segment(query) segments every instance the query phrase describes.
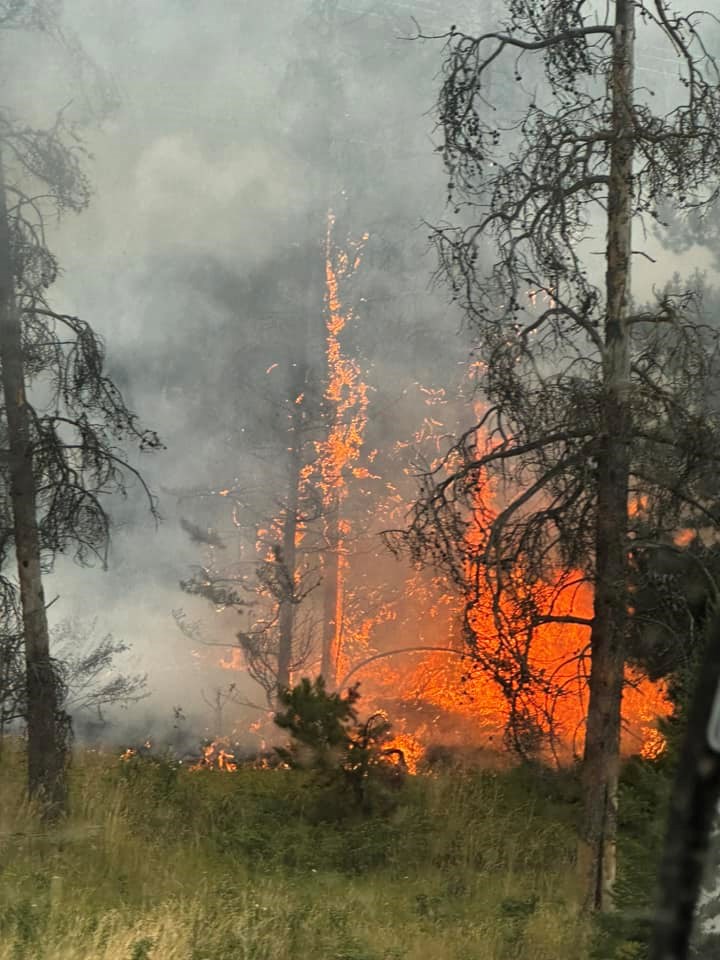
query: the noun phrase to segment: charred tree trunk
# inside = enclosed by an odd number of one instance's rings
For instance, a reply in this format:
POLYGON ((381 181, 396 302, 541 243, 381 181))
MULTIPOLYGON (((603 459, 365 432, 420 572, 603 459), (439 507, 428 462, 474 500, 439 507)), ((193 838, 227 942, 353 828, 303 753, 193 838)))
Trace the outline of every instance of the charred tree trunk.
POLYGON ((340 536, 339 497, 335 493, 326 522, 327 526, 326 536, 327 542, 323 557, 323 624, 321 674, 329 691, 334 690, 337 680, 337 661, 339 638, 342 622, 342 605, 340 575, 340 536))
POLYGON ((613 134, 608 192, 607 275, 607 311, 603 365, 603 402, 597 486, 595 605, 591 641, 591 662, 588 711, 583 769, 584 816, 579 840, 578 865, 587 909, 610 910, 616 869, 617 796, 620 759, 621 705, 625 657, 628 508, 630 415, 629 402, 630 365, 627 320, 630 291, 631 251, 633 135, 632 115, 634 6, 632 0, 617 0, 611 87, 613 134))
POLYGON ((50 819, 64 813, 66 802, 66 768, 65 726, 60 709, 57 680, 49 650, 49 635, 42 578, 40 541, 36 504, 36 485, 29 413, 26 396, 21 322, 14 295, 14 275, 4 176, 0 155, 0 360, 7 432, 9 493, 13 522, 24 637, 27 705, 26 709, 29 795, 40 802, 44 815, 50 819))
POLYGON ((282 546, 282 560, 285 590, 280 602, 279 617, 279 633, 277 675, 277 687, 279 692, 290 688, 296 600, 297 534, 302 445, 300 408, 295 399, 302 391, 301 385, 292 399, 293 403, 290 449, 289 478, 282 546))

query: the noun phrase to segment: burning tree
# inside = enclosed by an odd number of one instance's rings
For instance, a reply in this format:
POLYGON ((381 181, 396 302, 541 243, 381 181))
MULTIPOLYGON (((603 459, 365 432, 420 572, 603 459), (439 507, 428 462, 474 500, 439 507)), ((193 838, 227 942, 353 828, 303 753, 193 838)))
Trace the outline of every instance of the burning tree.
MULTIPOLYGON (((99 498, 112 491, 124 492, 128 474, 143 482, 115 445, 118 439, 136 440, 143 449, 158 447, 157 435, 142 429, 104 369, 104 345, 86 322, 51 309, 46 292, 58 275, 58 264, 46 245, 44 229, 47 217, 84 209, 91 193, 81 164, 82 149, 76 133, 61 114, 48 130, 31 129, 4 109, 0 115, 0 362, 2 377, 2 427, 5 452, 2 474, 7 528, 2 532, 3 560, 14 550, 19 584, 19 607, 24 641, 29 793, 40 801, 47 817, 61 813, 65 805, 65 765, 69 718, 62 707, 61 677, 50 655, 48 625, 42 578, 57 554, 73 551, 77 562, 105 561, 110 522, 99 498)), ((11 3, 0 10, 0 27, 56 29, 53 10, 41 4, 11 3)), ((15 589, 11 581, 2 576, 3 594, 9 598, 15 589)), ((155 503, 146 488, 152 511, 155 503)))
POLYGON ((443 226, 433 233, 443 269, 476 337, 479 385, 487 402, 480 423, 460 438, 440 470, 427 475, 409 536, 417 556, 444 563, 467 591, 465 622, 469 643, 513 705, 516 719, 533 727, 534 705, 560 694, 544 667, 532 658, 533 643, 544 624, 555 623, 580 632, 575 655, 581 665, 590 657, 583 765, 584 807, 578 863, 588 907, 608 908, 614 879, 621 712, 628 618, 629 554, 649 543, 671 541, 680 529, 696 529, 711 537, 717 528, 717 413, 718 335, 700 322, 693 295, 665 290, 650 307, 637 308, 631 296, 631 274, 633 222, 660 218, 660 204, 699 208, 715 198, 720 148, 720 89, 717 70, 698 33, 703 14, 678 15, 664 1, 616 0, 605 20, 586 2, 511 0, 505 26, 477 37, 450 30, 439 109, 450 194, 460 226, 443 226), (681 97, 666 113, 653 112, 651 94, 635 85, 635 16, 677 57, 681 97), (525 109, 504 123, 491 103, 491 80, 511 57, 513 79, 520 84, 524 56, 540 56, 546 85, 539 74, 525 109), (605 227, 604 282, 590 268, 593 235, 605 227), (593 590, 590 610, 576 610, 571 599, 586 584, 593 590), (492 627, 481 637, 479 623, 492 627))
POLYGON ((359 462, 367 419, 368 389, 357 361, 344 350, 341 335, 353 318, 353 310, 343 305, 341 286, 350 279, 360 263, 363 247, 368 238, 366 233, 356 242, 348 241, 348 249, 338 249, 333 242, 334 214, 328 214, 325 256, 325 293, 324 316, 326 331, 325 359, 326 367, 323 401, 324 425, 323 436, 315 443, 316 459, 304 472, 304 479, 318 487, 322 500, 325 543, 323 553, 323 628, 320 674, 331 689, 335 686, 343 635, 344 609, 344 581, 348 560, 347 540, 352 528, 349 519, 343 516, 343 505, 348 495, 348 478, 367 478, 371 472, 359 462))
MULTIPOLYGON (((329 214, 324 249, 324 283, 313 269, 309 272, 324 292, 324 303, 316 289, 303 307, 306 336, 290 351, 272 336, 249 357, 255 369, 244 369, 243 388, 253 397, 252 420, 242 420, 242 440, 263 470, 253 494, 248 477, 216 492, 233 506, 232 515, 235 531, 251 540, 240 561, 227 561, 216 552, 225 544, 212 542, 206 533, 185 521, 185 527, 196 540, 205 540, 212 555, 211 562, 182 584, 185 591, 203 595, 219 609, 232 607, 249 615, 248 625, 236 633, 248 673, 262 686, 270 702, 302 671, 319 661, 321 673, 333 686, 342 637, 344 613, 344 573, 347 568, 351 519, 340 512, 348 496, 348 480, 369 477, 369 469, 360 462, 369 393, 356 360, 345 349, 342 335, 354 315, 341 301, 341 287, 358 267, 365 237, 341 250, 331 238, 335 217, 329 214), (322 582, 322 611, 304 601, 322 582), (318 645, 314 629, 322 621, 318 645)), ((320 250, 312 243, 311 254, 319 258, 320 250)))

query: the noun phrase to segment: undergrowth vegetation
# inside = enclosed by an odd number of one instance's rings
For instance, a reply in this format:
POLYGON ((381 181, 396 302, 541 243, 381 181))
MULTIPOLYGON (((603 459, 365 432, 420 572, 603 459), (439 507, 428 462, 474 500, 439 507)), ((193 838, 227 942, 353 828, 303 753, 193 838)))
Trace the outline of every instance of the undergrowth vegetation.
POLYGON ((460 772, 407 778, 395 808, 385 816, 339 815, 337 810, 326 809, 311 776, 296 770, 189 771, 173 763, 78 751, 71 774, 72 811, 68 820, 50 831, 41 825, 23 799, 24 775, 21 752, 7 748, 0 761, 0 960, 326 960, 511 960, 582 960, 591 953, 591 932, 577 910, 573 863, 577 790, 571 777, 522 768, 503 772, 460 772))

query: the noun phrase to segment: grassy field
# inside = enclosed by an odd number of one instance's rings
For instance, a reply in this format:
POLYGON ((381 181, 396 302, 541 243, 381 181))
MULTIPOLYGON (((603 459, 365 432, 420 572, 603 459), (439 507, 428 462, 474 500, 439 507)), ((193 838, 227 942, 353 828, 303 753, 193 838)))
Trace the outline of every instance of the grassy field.
POLYGON ((78 752, 72 770, 72 813, 68 821, 51 831, 42 827, 22 799, 24 772, 20 754, 6 750, 0 762, 0 960, 319 960, 583 960, 588 954, 589 928, 578 915, 573 867, 575 806, 568 783, 521 770, 410 778, 396 810, 388 818, 324 823, 322 804, 301 773, 286 771, 192 772, 167 764, 78 752))

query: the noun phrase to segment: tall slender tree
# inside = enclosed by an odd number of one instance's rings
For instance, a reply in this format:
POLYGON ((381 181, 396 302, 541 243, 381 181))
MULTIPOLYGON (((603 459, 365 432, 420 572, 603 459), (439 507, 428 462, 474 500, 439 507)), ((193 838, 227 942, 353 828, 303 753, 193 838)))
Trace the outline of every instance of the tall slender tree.
MULTIPOLYGON (((51 309, 46 292, 58 275, 58 264, 46 245, 44 227, 48 217, 68 210, 78 212, 88 203, 89 185, 82 168, 82 149, 76 133, 60 114, 49 130, 31 129, 5 110, 0 113, 0 373, 2 389, 2 419, 6 450, 1 475, 16 564, 24 642, 29 791, 49 818, 62 813, 66 803, 65 771, 70 718, 63 712, 60 674, 51 656, 42 576, 58 553, 73 551, 77 561, 105 560, 110 524, 100 498, 106 493, 125 490, 124 481, 129 474, 143 481, 115 444, 118 439, 137 440, 143 449, 160 445, 154 432, 143 430, 104 370, 104 345, 88 325, 77 318, 51 309)), ((0 7, 0 28, 60 29, 52 4, 14 3, 0 7)), ((145 488, 154 512, 154 500, 145 488)))
POLYGON ((533 703, 562 695, 546 672, 531 665, 533 629, 542 622, 564 623, 590 632, 576 656, 590 659, 583 771, 584 803, 578 858, 586 906, 609 908, 614 878, 622 694, 628 614, 628 557, 640 538, 671 538, 678 527, 716 527, 718 496, 710 476, 717 461, 718 422, 711 389, 717 382, 717 335, 698 322, 691 297, 666 290, 650 308, 638 309, 632 299, 633 222, 659 218, 662 203, 699 207, 717 197, 720 109, 718 71, 699 34, 703 13, 675 14, 664 0, 614 0, 603 18, 589 2, 508 0, 508 21, 499 29, 477 36, 450 31, 439 108, 450 195, 459 224, 434 231, 442 267, 475 335, 479 383, 486 401, 484 419, 457 442, 441 471, 427 476, 409 536, 417 553, 448 565, 469 591, 465 623, 469 641, 510 699, 516 722, 528 721, 533 703), (663 113, 652 110, 652 97, 634 82, 635 20, 677 57, 679 81, 674 105, 663 113), (559 612, 558 597, 591 582, 595 604, 591 617, 559 612), (510 79, 530 87, 524 106, 505 105, 503 121, 489 96, 497 96, 510 79), (490 647, 476 636, 477 606, 490 596, 496 634, 490 647), (604 279, 592 268, 593 238, 599 229, 605 232, 604 279), (532 583, 556 584, 539 599, 532 583), (492 477, 497 508, 488 510, 492 477))
POLYGON ((60 712, 57 678, 50 658, 48 626, 42 580, 40 539, 36 503, 36 479, 33 463, 21 325, 14 294, 14 272, 4 174, 0 166, 0 361, 8 443, 8 481, 25 641, 26 705, 27 712, 29 785, 31 794, 43 792, 48 803, 57 808, 64 804, 64 778, 66 719, 60 712))
POLYGON ((631 292, 631 246, 633 206, 633 159, 635 148, 633 106, 634 0, 616 0, 610 79, 610 142, 607 190, 606 304, 603 333, 596 504, 595 515, 595 598, 591 638, 591 662, 583 769, 584 801, 583 831, 578 853, 580 873, 592 902, 601 907, 614 886, 618 788, 620 757, 620 729, 627 623, 627 570, 631 424, 629 311, 631 292))

